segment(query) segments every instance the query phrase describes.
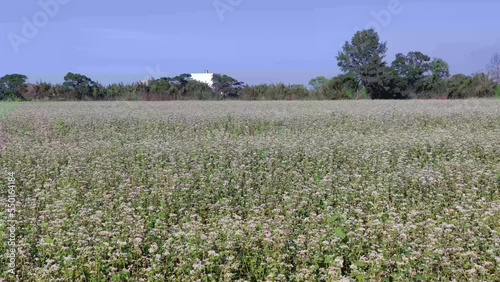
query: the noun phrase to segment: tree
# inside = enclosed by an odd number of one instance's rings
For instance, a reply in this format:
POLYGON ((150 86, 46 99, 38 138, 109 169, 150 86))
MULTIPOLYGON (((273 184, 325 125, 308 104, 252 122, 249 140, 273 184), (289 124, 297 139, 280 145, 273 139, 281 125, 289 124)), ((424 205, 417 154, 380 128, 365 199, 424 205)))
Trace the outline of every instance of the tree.
POLYGON ((378 69, 377 73, 376 80, 367 87, 367 91, 370 95, 372 99, 407 99, 408 96, 405 91, 407 84, 404 79, 401 78, 393 68, 387 66, 383 66, 378 69))
POLYGON ((396 54, 396 58, 392 65, 392 66, 397 72, 400 76, 411 79, 416 79, 420 78, 426 74, 430 69, 430 57, 418 51, 412 51, 414 52, 409 52, 406 56, 401 53, 396 54))
POLYGON ((213 100, 217 98, 211 87, 208 84, 194 80, 190 80, 186 85, 185 90, 186 88, 186 95, 189 99, 204 100, 213 100))
POLYGON ((383 83, 386 72, 384 59, 387 47, 385 42, 380 42, 379 36, 374 29, 368 29, 356 33, 350 42, 345 42, 341 52, 337 55, 338 65, 343 72, 354 76, 364 88, 365 87, 372 98, 389 96, 382 92, 388 91, 383 83))
POLYGON ((108 97, 106 98, 114 100, 115 99, 122 96, 125 96, 131 92, 132 92, 129 85, 125 85, 122 83, 115 83, 108 85, 106 91, 108 97))
POLYGON ((500 55, 499 53, 495 53, 491 59, 489 64, 487 68, 489 77, 490 77, 493 82, 497 84, 500 84, 500 55))
POLYGON ((189 81, 191 81, 191 74, 186 73, 173 77, 164 77, 157 80, 153 80, 150 86, 157 84, 157 87, 151 87, 151 91, 156 93, 156 92, 160 91, 164 94, 169 92, 169 95, 174 96, 171 98, 177 99, 178 94, 182 95, 186 95, 187 92, 186 87, 189 81), (160 87, 161 89, 157 88, 160 87))
POLYGON ((107 97, 108 96, 107 92, 107 88, 98 82, 93 82, 93 85, 91 86, 92 94, 92 98, 95 99, 103 99, 107 97))
POLYGON ((292 100, 301 99, 305 99, 309 97, 310 96, 310 92, 309 91, 304 85, 300 84, 292 84, 287 86, 287 92, 288 96, 287 99, 292 100))
POLYGON ((8 98, 15 99, 22 99, 22 95, 26 90, 27 76, 20 74, 11 74, 3 76, 0 80, 0 99, 8 98))
POLYGON ((191 74, 187 74, 185 73, 171 78, 169 77, 165 79, 171 83, 169 84, 173 85, 179 89, 179 90, 187 85, 187 84, 191 79, 191 74))
POLYGON ((178 81, 183 87, 187 85, 187 84, 191 79, 191 74, 190 74, 185 73, 178 76, 174 77, 174 81, 178 81))
POLYGON ((65 75, 63 85, 71 90, 72 94, 74 95, 76 99, 81 100, 87 97, 91 97, 98 98, 93 96, 99 93, 94 89, 97 87, 96 83, 86 76, 81 74, 73 73, 70 72, 65 75))
POLYGON ((450 77, 450 75, 449 66, 447 62, 442 59, 436 58, 434 58, 430 64, 430 67, 433 79, 433 82, 437 82, 441 81, 450 77))
POLYGON ((491 97, 495 95, 495 85, 488 75, 483 73, 478 73, 472 76, 467 76, 462 74, 458 74, 453 76, 447 81, 448 85, 448 99, 462 99, 476 97, 491 97))
POLYGON ((172 89, 173 85, 171 85, 171 79, 162 77, 156 80, 154 80, 149 83, 150 89, 151 92, 154 93, 163 94, 167 94, 171 93, 171 87, 172 89))
POLYGON ((401 53, 396 54, 396 57, 391 66, 394 71, 394 75, 397 76, 392 79, 392 83, 394 83, 395 91, 401 93, 401 97, 406 98, 419 98, 422 93, 426 93, 432 90, 432 82, 430 78, 431 70, 431 58, 419 51, 413 51, 404 55, 401 53))
POLYGON ((323 98, 335 100, 340 99, 354 99, 354 94, 358 89, 358 83, 355 77, 349 74, 342 74, 344 75, 339 75, 333 78, 322 85, 319 91, 320 97, 323 98))
POLYGON ((318 91, 321 87, 323 85, 328 82, 328 79, 326 77, 322 76, 317 76, 319 77, 314 78, 309 81, 309 86, 310 86, 314 89, 312 90, 318 91))
POLYGON ((438 58, 434 58, 429 64, 430 68, 430 75, 427 75, 421 82, 420 86, 419 93, 416 93, 416 98, 424 98, 428 99, 433 98, 444 98, 447 94, 447 80, 449 80, 450 76, 449 66, 447 62, 442 59, 438 58))
POLYGON ((406 56, 401 53, 396 54, 396 59, 393 61, 392 66, 398 76, 403 79, 404 89, 406 91, 417 93, 425 90, 426 86, 425 79, 428 73, 431 69, 430 61, 431 59, 430 57, 420 52, 417 51, 413 52, 409 52, 406 56))
POLYGON ((471 84, 473 88, 473 97, 483 98, 488 97, 493 97, 495 94, 496 83, 492 80, 488 74, 484 73, 477 73, 472 76, 472 82, 471 84))
POLYGON ((243 86, 244 88, 244 83, 237 80, 227 75, 223 75, 215 74, 213 77, 213 83, 212 88, 216 93, 221 95, 221 99, 230 98, 238 98, 242 92, 243 86))

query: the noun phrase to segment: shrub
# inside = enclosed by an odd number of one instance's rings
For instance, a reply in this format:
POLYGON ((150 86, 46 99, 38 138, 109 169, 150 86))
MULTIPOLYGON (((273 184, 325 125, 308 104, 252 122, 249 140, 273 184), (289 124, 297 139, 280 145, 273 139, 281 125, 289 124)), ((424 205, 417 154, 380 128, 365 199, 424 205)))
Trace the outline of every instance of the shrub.
POLYGON ((323 84, 319 91, 320 96, 325 99, 333 100, 346 99, 350 99, 354 98, 354 93, 357 89, 357 85, 358 85, 356 80, 353 76, 349 75, 340 75, 333 78, 327 82, 323 84))
POLYGON ((286 90, 288 94, 289 97, 287 98, 290 100, 294 100, 298 99, 302 100, 308 98, 310 93, 309 92, 309 91, 305 86, 297 84, 293 85, 289 85, 286 90))
POLYGON ((311 97, 311 93, 305 86, 297 84, 286 85, 282 83, 276 84, 262 84, 254 86, 247 86, 242 89, 242 94, 240 98, 247 100, 294 100, 301 99, 299 100, 307 99, 311 97))
POLYGON ((493 82, 489 79, 487 75, 480 73, 473 76, 468 76, 461 74, 454 75, 448 82, 448 99, 462 99, 476 97, 482 98, 485 97, 493 97, 495 94, 495 86, 493 82))
POLYGON ((201 82, 195 81, 192 80, 187 83, 186 88, 186 92, 185 96, 190 99, 205 100, 214 100, 218 98, 215 92, 206 84, 201 82))

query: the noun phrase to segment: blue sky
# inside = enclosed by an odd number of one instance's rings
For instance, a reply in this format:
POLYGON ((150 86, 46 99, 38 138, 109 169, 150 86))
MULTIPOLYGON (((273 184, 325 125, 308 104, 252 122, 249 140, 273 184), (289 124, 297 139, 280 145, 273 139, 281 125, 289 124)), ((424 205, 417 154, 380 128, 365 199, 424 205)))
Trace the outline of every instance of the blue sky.
POLYGON ((381 39, 388 42, 387 61, 392 62, 395 53, 419 50, 431 56, 445 59, 450 65, 452 73, 472 73, 484 70, 494 52, 500 52, 500 23, 498 16, 500 0, 475 1, 369 0, 347 1, 317 0, 299 1, 287 0, 195 0, 185 1, 149 0, 138 1, 96 0, 17 0, 1 2, 0 11, 0 76, 9 73, 24 73, 33 81, 62 82, 63 76, 70 71, 84 74, 103 83, 139 81, 150 76, 158 77, 208 70, 229 75, 250 84, 281 82, 306 84, 311 78, 320 75, 330 77, 339 73, 335 58, 342 44, 358 30, 375 24, 381 39))

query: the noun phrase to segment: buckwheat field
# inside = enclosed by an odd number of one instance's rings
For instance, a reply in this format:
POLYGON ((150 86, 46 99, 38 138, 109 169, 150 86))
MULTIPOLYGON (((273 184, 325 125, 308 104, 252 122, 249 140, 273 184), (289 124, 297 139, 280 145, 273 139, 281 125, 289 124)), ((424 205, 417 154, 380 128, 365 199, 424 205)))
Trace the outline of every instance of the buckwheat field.
MULTIPOLYGON (((25 103, 5 114, 1 122, 0 155, 2 198, 0 213, 0 281, 500 281, 500 100, 467 100, 463 101, 432 101, 198 102, 67 102, 25 103), (14 173, 16 182, 15 274, 8 273, 9 240, 6 177, 9 172, 14 173)), ((13 107, 0 103, 0 108, 13 107)))

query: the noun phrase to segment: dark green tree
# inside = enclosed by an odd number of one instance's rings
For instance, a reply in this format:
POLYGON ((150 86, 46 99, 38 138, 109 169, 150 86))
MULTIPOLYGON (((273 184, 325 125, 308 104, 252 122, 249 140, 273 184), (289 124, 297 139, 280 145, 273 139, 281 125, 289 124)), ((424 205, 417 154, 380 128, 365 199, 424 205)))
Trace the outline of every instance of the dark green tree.
POLYGON ((388 80, 389 74, 384 59, 387 47, 385 42, 381 42, 378 33, 373 29, 368 29, 356 33, 351 40, 351 42, 345 42, 341 52, 337 56, 338 65, 345 74, 349 74, 355 77, 363 87, 365 87, 372 99, 389 98, 393 96, 390 91, 384 83, 388 80))
POLYGON ((172 90, 170 90, 174 87, 171 83, 171 80, 168 78, 158 78, 160 79, 150 81, 150 92, 154 93, 163 94, 170 94, 172 90))
POLYGON ((430 69, 430 74, 426 76, 421 82, 419 92, 416 96, 418 98, 444 98, 447 94, 447 88, 446 83, 450 76, 449 66, 445 60, 438 58, 433 58, 429 65, 430 69))
POLYGON ((353 75, 349 74, 343 74, 335 77, 323 84, 319 91, 320 98, 325 99, 330 99, 334 100, 341 99, 351 99, 356 98, 354 93, 358 91, 359 85, 356 79, 353 75))
POLYGON ((191 79, 191 74, 182 74, 174 77, 167 77, 166 80, 174 87, 179 91, 181 91, 187 84, 191 79))
POLYGON ((370 95, 372 99, 406 99, 409 97, 405 92, 406 84, 405 80, 401 78, 393 68, 386 66, 384 66, 378 69, 376 82, 372 83, 367 87, 367 91, 370 95))
POLYGON ((71 90, 71 92, 76 99, 81 100, 85 98, 99 98, 94 96, 99 94, 99 89, 95 89, 99 87, 99 86, 87 76, 80 74, 68 72, 65 76, 63 85, 71 90))
POLYGON ((237 98, 241 95, 244 85, 244 83, 226 75, 215 74, 213 77, 213 83, 212 87, 216 94, 219 94, 221 99, 232 98, 232 99, 237 98))
POLYGON ((10 74, 4 76, 0 78, 0 100, 5 98, 16 99, 23 99, 22 94, 26 91, 27 85, 26 83, 28 78, 24 75, 20 74, 10 74))
POLYGON ((203 100, 214 100, 218 98, 212 89, 208 84, 194 80, 189 80, 185 87, 186 93, 186 97, 190 99, 203 100))
POLYGON ((434 58, 431 62, 430 64, 430 68, 432 76, 432 79, 433 83, 437 82, 442 81, 449 78, 450 76, 449 66, 447 62, 442 59, 438 58, 434 58))
POLYGON ((392 66, 396 73, 402 80, 400 80, 401 86, 404 91, 411 93, 418 93, 427 90, 429 85, 426 78, 429 73, 431 69, 430 57, 420 52, 417 51, 413 52, 409 52, 406 56, 401 53, 396 54, 396 59, 393 61, 392 66))

